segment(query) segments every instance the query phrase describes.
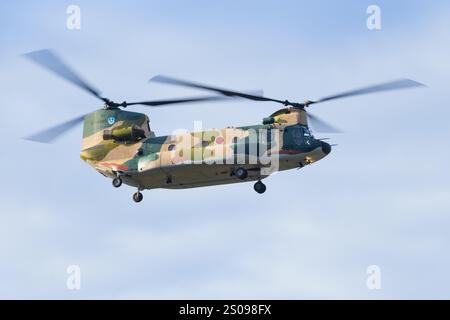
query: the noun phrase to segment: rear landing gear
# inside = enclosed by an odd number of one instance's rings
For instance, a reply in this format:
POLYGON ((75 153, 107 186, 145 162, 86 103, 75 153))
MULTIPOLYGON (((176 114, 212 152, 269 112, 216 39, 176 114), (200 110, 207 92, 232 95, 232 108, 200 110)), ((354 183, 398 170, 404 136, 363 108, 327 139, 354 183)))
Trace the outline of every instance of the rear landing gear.
POLYGON ((266 185, 260 181, 257 181, 254 185, 254 190, 259 194, 263 194, 266 190, 266 185))
POLYGON ((117 177, 113 179, 112 183, 115 188, 119 188, 122 184, 122 179, 119 177, 117 177))
POLYGON ((133 194, 133 200, 137 203, 141 202, 143 199, 143 194, 139 191, 137 191, 137 192, 133 194))

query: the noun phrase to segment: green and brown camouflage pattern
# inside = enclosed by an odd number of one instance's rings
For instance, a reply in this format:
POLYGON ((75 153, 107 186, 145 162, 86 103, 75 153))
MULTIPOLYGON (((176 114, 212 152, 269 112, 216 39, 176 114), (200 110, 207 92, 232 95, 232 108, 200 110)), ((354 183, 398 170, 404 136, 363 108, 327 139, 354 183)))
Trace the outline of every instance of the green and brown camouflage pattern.
POLYGON ((304 134, 308 127, 306 110, 290 108, 280 110, 270 116, 267 124, 242 127, 232 127, 195 132, 190 132, 158 137, 151 131, 149 119, 145 114, 114 109, 100 109, 86 116, 84 122, 82 148, 80 157, 102 174, 112 178, 120 176, 125 183, 142 189, 165 188, 186 188, 243 182, 232 175, 236 168, 242 167, 248 170, 249 176, 245 181, 264 179, 269 173, 263 170, 273 166, 278 171, 301 167, 319 160, 327 155, 331 149, 324 148, 324 143, 304 134), (277 161, 276 167, 262 160, 262 154, 270 156, 277 161), (266 141, 264 133, 268 133, 272 138, 266 141), (263 133, 261 137, 255 133, 263 133))

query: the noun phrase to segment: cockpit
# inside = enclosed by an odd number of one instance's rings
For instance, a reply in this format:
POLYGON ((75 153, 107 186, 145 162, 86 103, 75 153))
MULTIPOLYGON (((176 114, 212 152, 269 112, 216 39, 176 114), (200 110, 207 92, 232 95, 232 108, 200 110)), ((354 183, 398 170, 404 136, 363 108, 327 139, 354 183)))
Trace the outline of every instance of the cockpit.
POLYGON ((295 125, 293 126, 289 126, 284 129, 283 142, 285 148, 292 149, 296 149, 300 146, 306 146, 310 145, 314 138, 312 133, 307 126, 299 125, 295 125))

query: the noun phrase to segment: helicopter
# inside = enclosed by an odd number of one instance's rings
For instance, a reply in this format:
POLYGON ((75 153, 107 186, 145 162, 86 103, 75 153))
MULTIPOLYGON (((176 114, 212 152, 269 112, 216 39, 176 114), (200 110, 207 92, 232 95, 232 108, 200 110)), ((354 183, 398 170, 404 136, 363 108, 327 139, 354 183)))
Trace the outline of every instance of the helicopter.
POLYGON ((50 143, 78 124, 83 124, 82 142, 80 158, 104 176, 112 179, 112 185, 117 188, 124 184, 138 189, 132 197, 135 202, 141 202, 143 198, 143 190, 162 188, 169 189, 182 189, 254 181, 254 191, 262 195, 266 190, 266 185, 261 181, 275 172, 293 169, 299 169, 325 158, 332 150, 333 146, 322 139, 316 139, 309 125, 311 122, 314 132, 336 133, 340 131, 306 110, 313 105, 338 99, 380 92, 425 86, 411 79, 400 79, 328 96, 315 100, 307 100, 300 102, 265 97, 260 93, 230 90, 160 75, 154 77, 149 81, 163 84, 180 86, 212 92, 215 95, 134 102, 115 102, 101 95, 99 91, 85 81, 52 51, 45 49, 24 54, 24 57, 50 71, 102 101, 103 105, 100 109, 74 118, 24 138, 35 142, 50 143), (209 130, 177 133, 158 137, 151 129, 150 120, 146 114, 123 110, 129 107, 138 105, 150 107, 159 107, 189 103, 224 101, 238 98, 261 102, 271 102, 284 106, 262 120, 260 124, 209 130))

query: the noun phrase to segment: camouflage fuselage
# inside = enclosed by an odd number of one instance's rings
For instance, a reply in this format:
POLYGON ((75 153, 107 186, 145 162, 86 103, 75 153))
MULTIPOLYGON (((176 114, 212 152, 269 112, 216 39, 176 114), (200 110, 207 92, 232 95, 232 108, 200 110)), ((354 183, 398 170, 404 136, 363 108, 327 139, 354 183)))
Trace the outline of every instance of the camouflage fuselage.
POLYGON ((84 124, 81 158, 102 174, 112 178, 120 176, 124 183, 143 189, 166 188, 187 188, 232 183, 262 179, 272 172, 297 168, 313 163, 325 157, 331 150, 330 145, 314 138, 309 132, 305 110, 299 109, 282 109, 265 119, 262 125, 242 127, 232 127, 157 137, 150 129, 148 117, 144 114, 113 109, 100 109, 85 117, 84 124), (248 178, 244 180, 237 179, 234 175, 235 169, 241 167, 248 170, 248 178))

